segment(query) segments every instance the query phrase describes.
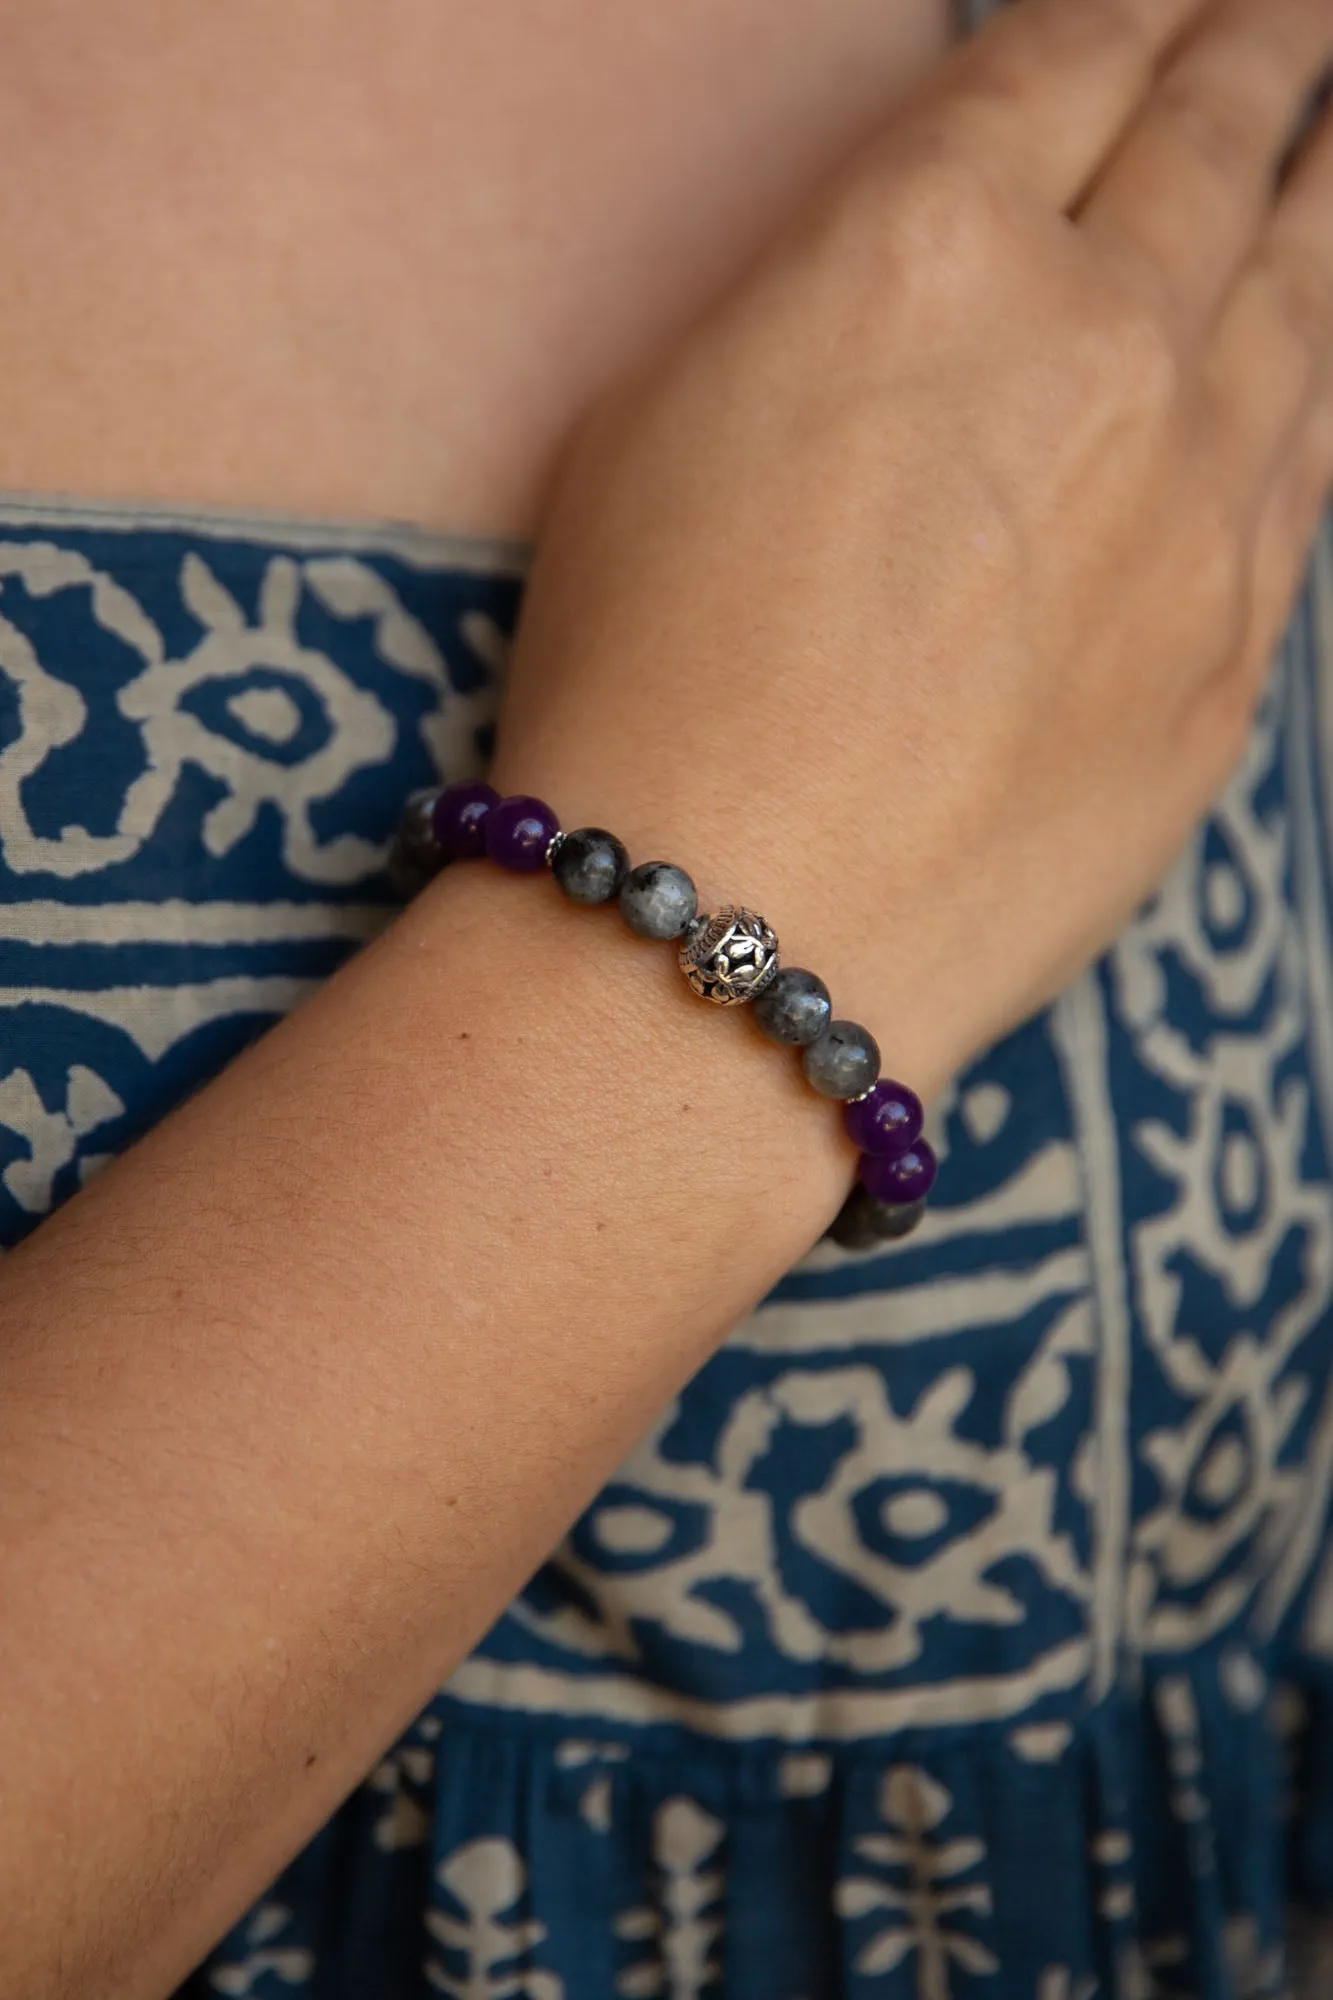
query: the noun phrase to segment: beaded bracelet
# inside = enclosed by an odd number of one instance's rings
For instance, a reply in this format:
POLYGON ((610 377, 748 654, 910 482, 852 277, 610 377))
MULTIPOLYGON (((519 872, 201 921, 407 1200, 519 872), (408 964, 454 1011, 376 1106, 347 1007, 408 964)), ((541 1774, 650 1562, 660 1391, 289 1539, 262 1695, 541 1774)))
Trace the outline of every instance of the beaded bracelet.
POLYGON ((826 1234, 845 1249, 862 1250, 905 1236, 918 1225, 938 1168, 932 1149, 922 1137, 923 1107, 911 1089, 880 1076, 880 1049, 870 1032, 854 1022, 833 1019, 830 993, 821 978, 806 969, 780 967, 778 940, 762 916, 730 904, 709 915, 699 914, 696 887, 684 870, 662 861, 631 866, 628 851, 614 835, 598 827, 563 832, 552 809, 529 795, 503 798, 485 782, 419 790, 409 798, 395 838, 389 869, 398 888, 409 897, 448 862, 488 857, 511 872, 532 874, 547 866, 569 900, 596 906, 616 899, 628 927, 643 939, 677 942, 681 969, 695 993, 722 1006, 750 1003, 758 1027, 775 1043, 799 1049, 805 1076, 820 1095, 843 1102, 846 1131, 861 1152, 857 1182, 826 1234))

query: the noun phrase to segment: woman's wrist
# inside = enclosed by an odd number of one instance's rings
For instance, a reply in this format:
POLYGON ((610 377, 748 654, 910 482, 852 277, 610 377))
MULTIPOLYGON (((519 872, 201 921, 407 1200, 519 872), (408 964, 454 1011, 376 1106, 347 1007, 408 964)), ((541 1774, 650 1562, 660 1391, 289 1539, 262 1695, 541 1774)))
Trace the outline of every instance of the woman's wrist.
MULTIPOLYGON (((512 754, 502 745, 487 781, 502 795, 532 792, 551 802, 565 826, 606 826, 624 840, 634 861, 667 860, 683 868, 697 885, 701 912, 734 904, 760 913, 778 935, 783 964, 813 967, 830 987, 837 1017, 862 1022, 879 1042, 885 1075, 899 1078, 929 1101, 984 1041, 989 1002, 970 967, 957 899, 913 876, 909 856, 889 881, 853 825, 830 825, 801 800, 811 774, 792 768, 790 814, 750 816, 748 774, 725 759, 709 764, 655 758, 646 745, 636 769, 619 746, 599 757, 594 732, 548 756, 540 740, 526 758, 527 721, 519 718, 512 754)), ((669 953, 667 964, 684 999, 691 999, 669 953)), ((750 1031, 756 1062, 764 1062, 763 1038, 750 1031)))
POLYGON ((569 903, 588 910, 615 906, 633 936, 669 946, 686 984, 697 997, 725 1009, 742 1008, 769 1041, 798 1054, 806 1082, 841 1111, 844 1131, 858 1149, 857 1182, 828 1233, 845 1248, 873 1248, 909 1234, 919 1224, 938 1166, 923 1132, 923 1106, 909 1086, 884 1074, 879 1043, 869 1028, 837 1012, 828 986, 814 970, 785 961, 778 936, 762 913, 726 901, 704 908, 692 877, 675 863, 658 859, 635 863, 623 841, 603 827, 564 828, 550 803, 529 793, 502 796, 489 782, 472 780, 413 792, 404 805, 389 860, 389 874, 407 899, 448 865, 491 863, 515 877, 548 874, 569 903))
MULTIPOLYGON (((831 1107, 811 1093, 789 1055, 758 1034, 746 1008, 714 1009, 701 1005, 680 973, 675 950, 635 936, 611 908, 579 908, 562 897, 548 875, 508 876, 486 863, 455 863, 420 896, 394 929, 449 958, 484 959, 488 973, 472 1001, 455 989, 441 994, 441 1030, 465 1041, 470 1062, 491 1064, 517 1054, 514 1095, 496 1113, 502 1122, 522 1106, 516 1133, 546 1147, 546 1166, 558 1163, 568 1198, 603 1236, 629 1235, 651 1217, 685 1249, 700 1279, 700 1298, 729 1299, 719 1328, 744 1312, 818 1237, 851 1181, 856 1155, 831 1107), (530 1075, 551 1103, 534 1105, 530 1075)), ((676 1294, 676 1310, 687 1312, 688 1284, 676 1294)))

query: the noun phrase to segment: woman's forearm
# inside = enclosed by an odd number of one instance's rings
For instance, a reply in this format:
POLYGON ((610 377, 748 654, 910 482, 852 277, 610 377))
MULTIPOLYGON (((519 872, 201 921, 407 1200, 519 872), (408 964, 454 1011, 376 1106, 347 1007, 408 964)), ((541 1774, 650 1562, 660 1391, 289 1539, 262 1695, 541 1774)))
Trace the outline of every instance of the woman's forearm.
POLYGON ((514 881, 477 866, 446 875, 374 946, 33 1236, 4 1266, 0 1371, 0 1795, 0 1985, 15 1995, 164 1992, 315 1828, 537 1564, 652 1413, 831 1217, 851 1173, 838 1122, 746 1020, 699 1008, 664 949, 633 940, 610 911, 575 912, 543 881, 514 881))

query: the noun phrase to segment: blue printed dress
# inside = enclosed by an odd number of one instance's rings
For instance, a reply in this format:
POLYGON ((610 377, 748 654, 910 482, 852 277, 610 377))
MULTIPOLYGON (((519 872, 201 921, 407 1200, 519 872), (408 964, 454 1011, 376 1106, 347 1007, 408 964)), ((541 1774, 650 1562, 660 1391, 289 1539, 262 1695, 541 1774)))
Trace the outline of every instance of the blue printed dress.
MULTIPOLYGON (((825 1241, 785 1278, 668 1410, 481 1646, 189 1985, 189 1995, 285 2000, 898 2000, 1274 2000, 1289 1990, 1287 1938, 1315 1954, 1322 1933, 1287 1904, 1333 1898, 1333 536, 1321 552, 1243 764, 1173 875, 1101 965, 957 1080, 932 1112, 944 1169, 927 1223, 910 1243, 851 1258, 825 1241)), ((483 772, 522 569, 517 551, 392 532, 14 502, 0 506, 0 1228, 12 1243, 393 916, 382 861, 402 798, 421 783, 483 772)))
MULTIPOLYGON (((1333 1705, 1333 532, 1324 541, 1241 767, 1167 882, 1100 965, 956 1080, 931 1113, 942 1177, 922 1231, 875 1257, 812 1249, 675 1401, 499 1623, 302 1854, 181 1990, 192 2000, 1262 2000, 1333 1995, 1333 1705)), ((483 774, 523 568, 515 548, 301 522, 0 502, 0 1244, 15 1242, 393 917, 385 849, 403 798, 420 784, 483 774)))

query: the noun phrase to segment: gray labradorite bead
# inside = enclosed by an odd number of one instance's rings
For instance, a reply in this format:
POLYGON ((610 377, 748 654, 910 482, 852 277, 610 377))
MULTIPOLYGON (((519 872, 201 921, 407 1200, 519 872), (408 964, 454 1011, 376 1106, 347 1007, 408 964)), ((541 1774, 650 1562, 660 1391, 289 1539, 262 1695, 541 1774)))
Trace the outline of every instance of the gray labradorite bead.
POLYGON ((684 870, 662 862, 649 862, 632 869, 619 892, 619 906, 626 923, 638 936, 656 940, 671 940, 683 935, 695 918, 698 905, 696 887, 684 870))
POLYGON ((433 809, 440 792, 437 786, 414 791, 409 797, 403 809, 389 853, 387 869, 394 892, 403 901, 411 900, 441 870, 446 859, 433 836, 433 809))
POLYGON ((596 905, 610 901, 617 895, 629 871, 629 855, 623 844, 605 829, 591 827, 574 830, 563 837, 551 865, 551 872, 564 894, 577 904, 596 905))
POLYGON ((802 1060, 805 1076, 816 1091, 829 1098, 847 1100, 857 1097, 874 1086, 880 1072, 880 1051, 874 1037, 864 1028, 852 1021, 832 1021, 817 1040, 805 1048, 802 1060))
POLYGON ((792 967, 779 969, 769 986, 753 1004, 754 1017, 765 1034, 774 1041, 785 1045, 805 1047, 816 1041, 831 1020, 831 999, 825 983, 809 970, 792 967))
POLYGON ((921 1200, 908 1204, 886 1204, 874 1198, 864 1186, 857 1182, 826 1235, 842 1248, 852 1251, 864 1251, 877 1247, 884 1242, 904 1238, 917 1227, 925 1211, 925 1201, 921 1200))
POLYGON ((917 1227, 925 1213, 926 1203, 923 1198, 911 1203, 892 1204, 882 1203, 867 1195, 868 1204, 872 1212, 873 1224, 881 1240, 897 1240, 905 1237, 917 1227))

